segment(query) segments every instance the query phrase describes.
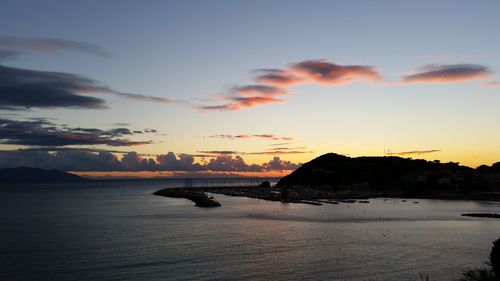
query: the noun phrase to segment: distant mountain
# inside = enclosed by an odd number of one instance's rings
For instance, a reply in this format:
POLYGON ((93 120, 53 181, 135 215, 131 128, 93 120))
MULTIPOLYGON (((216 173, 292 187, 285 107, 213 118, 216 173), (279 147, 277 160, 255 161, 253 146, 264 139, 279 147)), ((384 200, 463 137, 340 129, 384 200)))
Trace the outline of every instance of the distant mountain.
POLYGON ((0 183, 59 183, 80 182, 87 181, 88 179, 69 173, 59 170, 54 169, 52 170, 47 170, 38 168, 21 167, 17 168, 8 168, 0 169, 0 183))
MULTIPOLYGON (((356 186, 366 187, 379 189, 408 187, 431 188, 439 187, 448 188, 466 188, 472 185, 479 185, 483 183, 482 175, 477 169, 461 166, 457 163, 441 163, 437 161, 418 160, 398 157, 349 157, 333 153, 328 153, 310 161, 280 180, 278 186, 298 187, 302 186, 323 188, 330 188, 356 186)), ((486 176, 493 179, 494 174, 490 173, 486 176)))

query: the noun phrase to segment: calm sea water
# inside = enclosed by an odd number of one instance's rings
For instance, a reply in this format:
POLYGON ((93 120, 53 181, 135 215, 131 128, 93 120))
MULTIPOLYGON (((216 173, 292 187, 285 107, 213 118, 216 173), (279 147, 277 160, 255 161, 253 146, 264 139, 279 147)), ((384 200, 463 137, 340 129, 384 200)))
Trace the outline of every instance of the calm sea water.
POLYGON ((0 280, 399 280, 418 280, 419 273, 429 274, 432 280, 455 280, 464 268, 481 266, 487 260, 493 241, 500 236, 500 220, 462 217, 463 212, 500 212, 500 203, 487 202, 427 200, 373 199, 370 204, 349 204, 314 206, 298 204, 285 204, 245 198, 214 195, 222 204, 221 208, 204 209, 194 207, 192 202, 182 199, 165 198, 152 195, 155 190, 181 184, 174 181, 122 181, 64 185, 0 186, 0 280))

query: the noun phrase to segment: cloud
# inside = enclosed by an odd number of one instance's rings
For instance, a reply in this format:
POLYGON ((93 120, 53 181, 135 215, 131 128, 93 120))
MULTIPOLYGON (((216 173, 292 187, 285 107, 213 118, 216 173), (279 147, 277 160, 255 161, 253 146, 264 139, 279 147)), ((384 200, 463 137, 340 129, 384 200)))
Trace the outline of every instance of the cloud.
POLYGON ((103 93, 112 94, 137 100, 142 100, 154 102, 173 102, 170 100, 166 99, 135 94, 123 93, 114 90, 100 84, 94 80, 74 74, 59 72, 41 71, 9 67, 0 65, 0 108, 13 110, 29 108, 86 108, 95 109, 104 108, 104 100, 79 94, 82 93, 88 94, 103 93))
POLYGON ((261 74, 254 78, 256 82, 267 85, 272 85, 276 86, 285 87, 301 84, 305 82, 305 78, 297 76, 293 74, 287 70, 277 69, 261 69, 256 71, 261 74))
POLYGON ((253 96, 249 97, 225 97, 224 100, 228 102, 220 105, 210 106, 199 106, 198 109, 205 111, 211 111, 216 110, 221 111, 231 111, 254 107, 260 105, 275 103, 283 102, 283 100, 272 96, 253 96))
POLYGON ((293 137, 286 137, 278 136, 271 134, 256 134, 258 135, 253 135, 254 137, 266 139, 275 140, 284 140, 286 141, 293 140, 293 137))
POLYGON ((329 62, 325 60, 309 60, 293 64, 290 69, 305 77, 310 81, 322 84, 333 85, 344 84, 358 80, 379 81, 384 81, 384 78, 380 75, 375 67, 363 65, 341 65, 329 62))
POLYGON ((277 147, 268 149, 266 150, 283 151, 300 150, 306 149, 306 147, 277 147))
POLYGON ((276 156, 270 162, 263 164, 264 169, 269 170, 294 170, 300 167, 302 165, 300 164, 293 163, 290 161, 285 161, 276 156))
POLYGON ((256 155, 275 155, 294 154, 302 154, 315 153, 312 151, 294 150, 271 150, 269 151, 253 152, 247 153, 245 154, 256 155))
POLYGON ((287 140, 285 141, 293 140, 293 137, 289 137, 279 136, 272 134, 256 134, 252 135, 246 134, 233 135, 227 134, 220 134, 216 135, 212 135, 208 137, 213 138, 234 139, 243 139, 258 138, 272 140, 287 140))
POLYGON ((484 86, 489 87, 500 87, 500 81, 494 81, 486 83, 485 82, 484 86))
POLYGON ((98 46, 86 43, 50 38, 32 38, 10 37, 0 37, 0 59, 15 59, 29 52, 47 53, 54 54, 68 51, 79 52, 105 57, 110 56, 110 53, 105 49, 98 46))
POLYGON ((255 164, 246 164, 244 160, 239 156, 234 156, 234 158, 231 156, 219 156, 210 160, 205 166, 208 170, 217 171, 222 171, 245 172, 262 172, 263 170, 262 166, 255 164))
POLYGON ((150 96, 138 94, 128 93, 124 93, 115 91, 111 91, 110 93, 122 97, 135 100, 148 102, 159 103, 173 103, 177 102, 177 101, 170 99, 167 98, 150 96))
POLYGON ((492 73, 487 67, 474 64, 456 64, 454 65, 429 65, 422 67, 420 72, 412 75, 406 76, 402 79, 404 83, 455 83, 465 81, 484 79, 490 77, 492 73))
POLYGON ((288 68, 280 69, 262 69, 256 70, 257 75, 254 79, 258 84, 253 84, 231 88, 230 93, 216 100, 224 103, 217 105, 204 105, 197 108, 203 111, 224 110, 238 110, 268 104, 284 102, 285 100, 278 97, 291 94, 289 87, 296 85, 308 83, 323 85, 338 85, 358 81, 385 82, 385 79, 380 75, 375 67, 363 65, 341 65, 323 60, 309 60, 291 64, 288 68))
POLYGON ((0 143, 10 145, 56 147, 76 145, 103 145, 119 147, 122 146, 133 146, 153 143, 150 141, 134 141, 123 137, 137 134, 126 128, 115 128, 107 130, 103 130, 95 128, 69 128, 54 124, 44 119, 25 121, 21 121, 5 119, 0 119, 0 143))
POLYGON ((16 59, 16 58, 20 57, 22 53, 18 51, 12 50, 8 50, 0 49, 0 60, 16 59))
POLYGON ((67 171, 91 171, 100 172, 123 171, 133 172, 134 171, 181 171, 204 172, 208 171, 225 172, 260 172, 290 170, 298 168, 300 164, 296 164, 289 161, 284 161, 277 157, 270 161, 262 164, 247 164, 241 156, 223 155, 217 156, 203 163, 196 163, 195 159, 192 155, 184 154, 177 155, 172 152, 162 155, 157 155, 155 159, 148 157, 143 157, 136 152, 129 152, 123 155, 121 159, 113 153, 104 151, 95 152, 74 150, 72 151, 60 151, 52 153, 45 151, 12 150, 14 151, 0 151, 0 168, 28 166, 49 169, 59 169, 67 171))
POLYGON ((427 154, 439 152, 442 150, 438 150, 434 149, 432 150, 421 150, 409 151, 393 153, 391 154, 398 155, 416 155, 427 154))
POLYGON ((72 74, 56 72, 39 71, 8 67, 0 65, 0 107, 14 109, 30 108, 34 107, 41 108, 67 107, 72 108, 104 108, 104 101, 98 98, 79 95, 77 92, 99 92, 107 90, 102 87, 97 85, 96 82, 87 78, 72 74))
POLYGON ((227 156, 230 155, 269 155, 273 156, 275 155, 298 154, 303 154, 314 153, 313 151, 309 151, 303 150, 305 148, 299 147, 295 148, 291 148, 271 149, 263 151, 251 152, 225 151, 216 150, 212 150, 196 151, 201 154, 194 156, 203 157, 227 156))
POLYGON ((238 154, 238 152, 236 151, 214 150, 206 150, 202 151, 197 151, 198 153, 202 153, 210 155, 227 155, 238 154))
POLYGON ((291 145, 291 143, 289 142, 286 142, 282 143, 278 143, 270 144, 270 146, 284 146, 291 145))
POLYGON ((250 85, 238 87, 233 87, 233 91, 243 96, 247 96, 251 97, 258 96, 269 96, 280 95, 289 94, 288 90, 281 88, 273 86, 264 85, 260 85, 256 84, 257 85, 250 85))

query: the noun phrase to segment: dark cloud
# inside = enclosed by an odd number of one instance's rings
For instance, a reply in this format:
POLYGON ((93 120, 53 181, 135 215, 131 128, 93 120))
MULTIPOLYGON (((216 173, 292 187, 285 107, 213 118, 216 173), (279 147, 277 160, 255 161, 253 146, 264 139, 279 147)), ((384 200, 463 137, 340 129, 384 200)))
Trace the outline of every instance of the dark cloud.
POLYGON ((259 165, 255 164, 246 164, 244 160, 239 156, 220 156, 210 160, 205 166, 208 170, 217 171, 223 171, 246 172, 263 172, 263 167, 259 165))
POLYGON ((255 96, 268 96, 279 95, 288 94, 288 91, 285 89, 273 86, 265 85, 246 85, 248 86, 235 87, 234 86, 233 91, 243 96, 246 96, 250 97, 255 96))
POLYGON ((54 153, 39 151, 0 151, 0 167, 23 167, 21 166, 51 169, 58 169, 68 171, 106 171, 123 170, 124 167, 115 155, 109 152, 101 152, 95 153, 80 151, 65 151, 54 153))
POLYGON ((54 54, 69 51, 86 53, 103 57, 109 56, 111 54, 106 50, 98 46, 86 43, 64 40, 49 38, 31 38, 9 37, 0 37, 0 59, 10 59, 17 58, 29 52, 48 53, 54 54))
POLYGON ((285 161, 276 156, 270 162, 263 164, 263 168, 266 170, 273 170, 273 171, 277 170, 281 171, 282 170, 294 170, 300 167, 302 165, 300 164, 293 163, 290 161, 285 161))
POLYGON ((101 85, 96 81, 79 75, 59 72, 41 71, 9 67, 0 65, 0 108, 7 109, 44 108, 88 108, 95 109, 104 108, 104 100, 98 98, 81 95, 81 93, 90 94, 100 93, 117 95, 122 97, 146 101, 168 103, 173 101, 167 99, 147 96, 136 94, 122 93, 101 85))
POLYGON ((393 153, 391 154, 398 155, 416 155, 427 154, 439 152, 442 150, 432 149, 434 150, 421 150, 409 151, 393 153))
POLYGON ((148 157, 144 157, 135 152, 131 152, 125 153, 121 159, 111 152, 103 151, 95 152, 74 150, 60 151, 51 153, 46 151, 13 150, 15 151, 0 151, 0 168, 28 166, 49 169, 59 169, 67 171, 92 171, 96 172, 125 171, 177 171, 200 172, 206 171, 227 172, 257 172, 276 171, 296 169, 301 164, 295 164, 289 161, 284 161, 277 157, 270 161, 260 165, 256 164, 247 164, 239 155, 221 155, 214 157, 203 163, 195 163, 195 159, 192 155, 184 154, 177 155, 172 152, 162 155, 157 155, 155 159, 148 157))
POLYGON ((44 119, 25 121, 20 121, 5 119, 0 119, 0 143, 12 145, 56 147, 59 146, 82 145, 96 145, 121 146, 131 146, 148 144, 152 141, 133 141, 123 137, 135 134, 127 128, 116 128, 107 130, 103 130, 94 128, 71 128, 59 126, 44 119))
POLYGON ((199 171, 205 170, 207 169, 198 163, 194 163, 195 159, 192 155, 185 154, 181 154, 178 159, 174 152, 170 152, 164 155, 158 155, 157 157, 158 169, 168 171, 199 171))
POLYGON ((256 72, 260 73, 255 79, 256 82, 267 85, 271 85, 285 87, 303 83, 305 79, 291 73, 287 70, 277 69, 261 69, 256 72))
POLYGON ((473 64, 457 64, 455 65, 429 65, 422 68, 420 72, 412 75, 406 76, 402 79, 404 83, 453 83, 472 80, 484 79, 489 77, 492 73, 487 67, 473 64))
POLYGON ((0 65, 0 107, 7 108, 17 109, 37 107, 38 108, 53 108, 58 107, 81 108, 104 108, 104 101, 98 98, 79 95, 78 92, 98 92, 109 91, 109 89, 100 86, 93 80, 80 76, 72 74, 56 72, 39 71, 8 67, 0 65))

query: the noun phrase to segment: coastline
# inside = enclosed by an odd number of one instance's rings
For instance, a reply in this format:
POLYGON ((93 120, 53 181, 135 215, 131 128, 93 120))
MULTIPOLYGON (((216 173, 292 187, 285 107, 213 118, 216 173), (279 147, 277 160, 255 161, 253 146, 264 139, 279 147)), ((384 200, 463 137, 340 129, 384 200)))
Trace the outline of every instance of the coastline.
POLYGON ((500 193, 484 192, 478 192, 466 194, 457 192, 453 193, 449 192, 444 193, 426 194, 410 194, 400 191, 389 191, 347 190, 335 191, 308 189, 287 189, 285 194, 282 188, 276 187, 242 186, 234 186, 232 187, 201 187, 179 188, 168 188, 157 191, 153 194, 171 197, 181 197, 192 200, 193 196, 198 197, 203 193, 208 198, 205 193, 219 194, 228 196, 245 197, 270 201, 277 201, 285 203, 295 203, 315 205, 346 203, 369 203, 368 199, 383 198, 418 199, 455 200, 486 201, 500 201, 500 193), (169 194, 164 190, 169 190, 182 191, 173 195, 169 194))

